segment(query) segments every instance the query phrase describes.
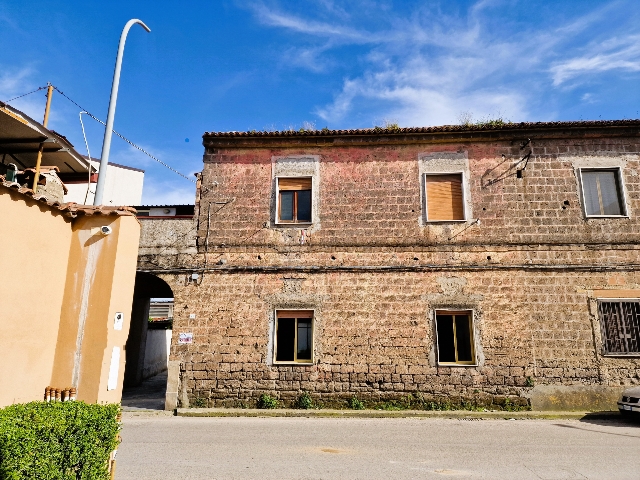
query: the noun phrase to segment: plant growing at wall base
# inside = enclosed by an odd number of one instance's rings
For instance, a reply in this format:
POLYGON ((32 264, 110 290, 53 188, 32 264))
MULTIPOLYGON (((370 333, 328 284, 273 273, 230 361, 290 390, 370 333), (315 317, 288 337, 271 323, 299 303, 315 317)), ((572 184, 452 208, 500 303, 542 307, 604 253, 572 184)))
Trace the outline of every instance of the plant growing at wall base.
POLYGON ((276 398, 272 397, 268 394, 262 394, 259 398, 257 404, 257 408, 262 409, 274 409, 278 407, 278 401, 276 398))
POLYGON ((355 395, 350 398, 348 402, 349 406, 350 409, 355 410, 361 410, 365 409, 365 404, 361 401, 360 401, 355 395))
POLYGON ((191 403, 190 404, 191 407, 196 408, 206 408, 207 406, 207 399, 203 397, 195 397, 191 403))
POLYGON ((314 404, 313 400, 309 394, 310 393, 304 392, 297 398, 295 405, 296 408, 305 409, 309 409, 314 408, 314 404))
POLYGON ((0 410, 0 478, 15 480, 39 479, 56 480, 107 480, 109 476, 107 467, 110 454, 118 445, 117 435, 120 428, 117 418, 121 407, 116 404, 100 405, 86 404, 82 402, 33 402, 26 404, 15 404, 0 410))

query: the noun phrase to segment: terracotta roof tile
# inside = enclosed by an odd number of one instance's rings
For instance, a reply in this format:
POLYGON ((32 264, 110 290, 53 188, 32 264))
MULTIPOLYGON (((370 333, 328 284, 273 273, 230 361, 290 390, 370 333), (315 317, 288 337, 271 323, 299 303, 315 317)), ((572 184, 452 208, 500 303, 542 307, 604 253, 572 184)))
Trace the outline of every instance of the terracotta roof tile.
POLYGON ((535 122, 501 123, 488 123, 477 125, 473 124, 465 125, 449 125, 425 127, 390 128, 378 127, 367 129, 333 130, 325 129, 297 131, 292 130, 280 131, 258 131, 240 132, 236 131, 222 132, 205 132, 202 138, 213 137, 289 137, 312 136, 376 135, 398 135, 430 133, 490 131, 502 131, 559 128, 578 127, 585 128, 619 127, 640 126, 640 119, 623 120, 581 121, 535 122))
POLYGON ((126 206, 98 206, 82 205, 72 202, 64 203, 60 203, 56 201, 50 201, 43 195, 34 194, 32 189, 24 187, 17 183, 7 182, 5 176, 0 175, 0 193, 4 190, 13 191, 49 206, 51 209, 60 211, 65 215, 72 218, 82 215, 108 215, 135 216, 137 212, 134 208, 126 206))

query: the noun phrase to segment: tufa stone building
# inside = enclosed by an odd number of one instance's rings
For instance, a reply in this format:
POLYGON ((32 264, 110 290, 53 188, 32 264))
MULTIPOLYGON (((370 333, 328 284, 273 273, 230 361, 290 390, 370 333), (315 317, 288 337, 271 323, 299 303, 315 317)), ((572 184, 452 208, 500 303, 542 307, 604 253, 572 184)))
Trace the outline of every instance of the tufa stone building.
POLYGON ((530 123, 477 126, 296 132, 205 133, 204 168, 198 182, 195 214, 191 224, 196 238, 167 253, 148 250, 139 259, 139 271, 161 277, 172 289, 176 301, 166 408, 196 403, 211 406, 253 406, 261 393, 269 393, 288 406, 304 391, 326 406, 344 406, 353 395, 369 404, 408 397, 492 405, 516 404, 540 409, 611 408, 623 386, 640 383, 640 120, 602 122, 530 123))

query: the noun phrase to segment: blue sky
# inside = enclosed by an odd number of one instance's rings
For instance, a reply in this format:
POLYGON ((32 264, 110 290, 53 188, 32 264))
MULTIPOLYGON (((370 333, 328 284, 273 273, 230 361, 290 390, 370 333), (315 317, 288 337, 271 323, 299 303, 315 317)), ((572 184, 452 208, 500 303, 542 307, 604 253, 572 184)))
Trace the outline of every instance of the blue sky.
MULTIPOLYGON (((262 0, 189 2, 92 2, 82 1, 50 2, 9 0, 0 4, 0 99, 6 100, 51 82, 98 118, 105 119, 118 40, 123 26, 129 18, 141 18, 152 30, 150 34, 135 25, 127 40, 114 128, 162 160, 190 176, 202 166, 201 137, 204 131, 279 130, 313 125, 317 128, 368 128, 388 122, 408 127, 460 123, 461 118, 527 121, 640 118, 640 4, 637 0, 601 1, 579 0, 546 1, 504 0, 456 1, 315 0, 299 1, 262 0)), ((145 169, 144 203, 193 203, 194 186, 114 137, 110 160, 145 169)), ((78 116, 78 109, 58 94, 54 94, 50 127, 68 137, 80 152, 86 153, 78 116)), ((41 121, 45 102, 43 91, 11 103, 41 121)), ((84 117, 92 156, 101 151, 103 127, 84 117)))

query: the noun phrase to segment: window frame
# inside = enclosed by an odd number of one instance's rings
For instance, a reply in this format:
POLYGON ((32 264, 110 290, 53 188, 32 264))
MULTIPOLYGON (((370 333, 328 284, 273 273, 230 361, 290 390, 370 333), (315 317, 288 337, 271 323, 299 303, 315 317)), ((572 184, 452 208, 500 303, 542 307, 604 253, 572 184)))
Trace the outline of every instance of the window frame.
MULTIPOLYGON (((436 343, 436 362, 438 366, 449 367, 471 367, 478 366, 477 350, 476 345, 476 338, 475 323, 474 319, 475 315, 475 311, 471 309, 467 310, 453 309, 433 309, 433 323, 435 331, 436 343), (438 334, 437 316, 440 313, 447 315, 459 315, 466 314, 469 320, 470 328, 470 343, 472 360, 467 362, 462 361, 452 362, 440 362, 440 340, 438 334)), ((453 323, 454 327, 453 335, 454 343, 455 355, 458 356, 457 345, 457 339, 455 333, 455 319, 453 323)))
POLYGON ((466 193, 467 185, 466 175, 464 170, 452 170, 450 171, 444 171, 440 172, 432 171, 423 173, 422 184, 424 192, 424 217, 426 223, 447 223, 456 222, 454 223, 466 222, 468 218, 467 197, 466 193), (462 209, 463 219, 433 220, 429 219, 428 202, 428 195, 427 176, 444 176, 447 175, 461 175, 461 191, 462 209))
POLYGON ((622 168, 619 166, 612 166, 608 167, 579 167, 579 177, 580 189, 583 211, 585 218, 629 218, 628 211, 626 190, 622 173, 622 168), (618 186, 620 191, 618 192, 621 198, 618 198, 622 211, 621 215, 590 215, 587 211, 587 205, 584 186, 583 172, 597 172, 599 171, 606 171, 615 172, 618 186))
POLYGON ((608 338, 604 321, 600 314, 600 305, 602 302, 617 303, 635 302, 640 304, 640 297, 635 298, 627 297, 616 298, 598 297, 596 300, 596 314, 599 324, 601 337, 602 355, 605 357, 632 358, 636 358, 640 357, 640 349, 636 352, 611 352, 607 351, 607 340, 608 338))
POLYGON ((315 309, 276 309, 274 312, 273 347, 273 365, 313 365, 315 360, 315 309), (278 320, 281 312, 308 312, 305 314, 311 316, 282 316, 282 318, 295 318, 294 339, 294 360, 278 361, 277 359, 278 333, 278 320), (298 319, 311 319, 311 359, 297 360, 298 325, 298 319))
MULTIPOLYGON (((275 176, 276 181, 275 190, 275 224, 279 226, 290 226, 294 227, 301 226, 308 226, 313 225, 314 215, 314 177, 310 175, 288 176, 285 175, 275 176), (281 195, 280 184, 280 179, 309 179, 311 182, 311 201, 310 220, 301 222, 297 221, 285 221, 281 220, 281 203, 280 199, 281 195)), ((294 192, 301 191, 306 191, 304 190, 289 190, 294 192)), ((294 209, 297 205, 297 199, 294 205, 294 209)))

